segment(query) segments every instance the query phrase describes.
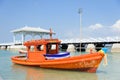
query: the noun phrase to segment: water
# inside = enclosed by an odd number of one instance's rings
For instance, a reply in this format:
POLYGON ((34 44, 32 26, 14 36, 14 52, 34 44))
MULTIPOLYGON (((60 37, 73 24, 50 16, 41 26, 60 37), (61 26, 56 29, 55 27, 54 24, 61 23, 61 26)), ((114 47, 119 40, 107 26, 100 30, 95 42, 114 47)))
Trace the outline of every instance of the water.
MULTIPOLYGON (((10 57, 14 55, 18 55, 18 53, 16 52, 12 52, 8 51, 0 50, 0 80, 120 80, 120 53, 108 53, 108 66, 104 66, 103 64, 103 60, 99 67, 96 73, 90 73, 75 71, 58 70, 48 69, 43 69, 39 67, 33 67, 18 65, 12 63, 10 57)), ((76 53, 72 53, 72 55, 75 54, 75 55, 79 55, 77 51, 76 53)))

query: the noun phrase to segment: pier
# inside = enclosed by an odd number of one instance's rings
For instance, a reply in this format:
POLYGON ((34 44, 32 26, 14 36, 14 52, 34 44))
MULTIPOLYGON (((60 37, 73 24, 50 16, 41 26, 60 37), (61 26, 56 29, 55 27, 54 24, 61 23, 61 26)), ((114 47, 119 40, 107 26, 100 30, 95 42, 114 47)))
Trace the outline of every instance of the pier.
MULTIPOLYGON (((67 39, 61 40, 60 48, 63 50, 68 50, 66 49, 70 46, 69 45, 71 46, 71 43, 73 47, 74 45, 75 51, 80 51, 80 48, 82 52, 83 51, 89 52, 91 48, 93 51, 97 51, 104 47, 108 48, 108 51, 111 52, 120 52, 120 38, 116 37, 112 38, 108 37, 105 38, 95 38, 97 39, 93 38, 83 39, 80 41, 80 39, 67 39), (81 48, 80 46, 81 43, 81 48)), ((21 41, 14 43, 15 42, 8 43, 4 43, 0 44, 0 49, 8 49, 8 51, 10 47, 16 46, 17 48, 22 48, 23 47, 22 42, 23 41, 21 41), (18 47, 17 46, 18 46, 20 47, 18 47)))
POLYGON ((104 47, 108 48, 108 51, 111 52, 120 52, 120 38, 118 37, 111 37, 113 38, 109 37, 105 37, 107 38, 95 38, 81 39, 83 40, 77 39, 66 39, 62 40, 61 47, 60 45, 61 49, 67 50, 65 49, 67 49, 69 45, 73 44, 75 46, 75 50, 80 51, 80 50, 81 49, 81 51, 84 51, 89 52, 91 48, 92 49, 96 51, 97 51, 104 47), (81 48, 80 47, 80 43, 81 44, 81 48))
POLYGON ((10 42, 12 43, 1 43, 0 45, 0 49, 9 49, 7 48, 14 44, 15 43, 10 42))

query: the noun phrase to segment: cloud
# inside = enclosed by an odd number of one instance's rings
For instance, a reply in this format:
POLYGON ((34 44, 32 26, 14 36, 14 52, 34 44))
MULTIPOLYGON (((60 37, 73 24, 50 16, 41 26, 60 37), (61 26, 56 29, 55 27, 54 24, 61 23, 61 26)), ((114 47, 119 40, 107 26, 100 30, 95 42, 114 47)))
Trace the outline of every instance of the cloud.
MULTIPOLYGON (((82 31, 81 35, 82 33, 82 38, 87 38, 91 37, 95 38, 102 37, 106 37, 111 36, 109 37, 119 36, 120 28, 120 20, 118 20, 112 25, 103 25, 100 23, 93 24, 89 26, 83 27, 82 26, 82 31)), ((65 39, 68 38, 66 39, 70 39, 73 38, 71 39, 77 38, 81 38, 79 37, 80 35, 80 30, 75 28, 76 29, 71 28, 73 29, 69 28, 68 30, 67 28, 67 34, 65 29, 65 33, 64 31, 65 34, 63 35, 65 39)))
POLYGON ((89 37, 104 37, 111 36, 115 35, 116 32, 113 32, 113 28, 112 30, 111 26, 109 26, 103 25, 99 23, 100 24, 96 23, 98 24, 93 24, 87 27, 84 27, 83 31, 84 30, 83 32, 84 36, 89 37))
POLYGON ((103 26, 102 24, 96 24, 94 25, 90 25, 89 28, 93 30, 96 30, 104 27, 103 26))
POLYGON ((101 37, 114 36, 118 36, 120 31, 120 19, 116 21, 113 25, 108 25, 110 26, 103 25, 99 23, 100 24, 95 24, 91 25, 88 27, 89 29, 86 28, 86 32, 88 33, 85 33, 89 36, 97 37, 101 37))
POLYGON ((116 23, 112 25, 112 29, 116 31, 120 31, 120 20, 116 21, 116 23))

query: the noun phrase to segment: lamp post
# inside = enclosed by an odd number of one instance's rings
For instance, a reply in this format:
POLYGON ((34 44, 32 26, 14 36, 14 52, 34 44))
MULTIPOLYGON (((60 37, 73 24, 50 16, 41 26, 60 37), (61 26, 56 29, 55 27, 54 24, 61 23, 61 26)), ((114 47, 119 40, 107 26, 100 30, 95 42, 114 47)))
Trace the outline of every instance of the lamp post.
POLYGON ((80 8, 78 12, 80 15, 80 52, 81 54, 82 44, 82 8, 80 8))

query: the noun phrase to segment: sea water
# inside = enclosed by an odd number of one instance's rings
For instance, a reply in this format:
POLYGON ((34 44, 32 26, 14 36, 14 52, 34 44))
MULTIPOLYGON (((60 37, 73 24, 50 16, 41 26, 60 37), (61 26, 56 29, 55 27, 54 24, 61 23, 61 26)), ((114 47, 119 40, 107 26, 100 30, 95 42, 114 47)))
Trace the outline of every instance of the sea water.
MULTIPOLYGON (((103 60, 101 63, 96 73, 91 73, 76 71, 59 70, 49 69, 45 69, 38 67, 25 66, 14 64, 11 62, 11 57, 14 55, 19 55, 19 53, 17 52, 13 52, 5 50, 0 50, 0 80, 120 80, 120 53, 107 53, 108 66, 107 64, 107 66, 103 65, 103 60)), ((72 53, 71 55, 80 55, 80 53, 78 52, 74 52, 76 53, 72 53)))

